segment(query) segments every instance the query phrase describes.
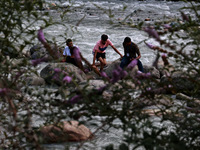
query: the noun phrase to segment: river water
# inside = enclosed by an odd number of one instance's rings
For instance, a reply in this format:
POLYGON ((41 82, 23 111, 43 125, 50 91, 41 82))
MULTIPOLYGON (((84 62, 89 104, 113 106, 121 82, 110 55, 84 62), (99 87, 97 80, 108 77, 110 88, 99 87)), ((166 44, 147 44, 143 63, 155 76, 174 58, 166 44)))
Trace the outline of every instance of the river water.
MULTIPOLYGON (((64 22, 67 26, 72 28, 75 32, 68 30, 62 26, 53 26, 48 28, 44 30, 46 38, 50 38, 55 37, 58 45, 65 46, 65 40, 68 38, 72 38, 75 45, 79 46, 83 56, 92 62, 93 57, 92 50, 96 43, 100 38, 102 34, 107 34, 114 45, 123 55, 123 50, 122 43, 125 37, 127 36, 131 37, 132 41, 138 44, 141 52, 141 60, 144 65, 151 65, 156 56, 156 52, 149 49, 142 41, 146 39, 151 43, 160 46, 153 38, 148 39, 148 35, 144 32, 126 25, 122 25, 122 21, 129 15, 125 22, 133 25, 139 22, 143 21, 147 18, 150 18, 150 21, 145 21, 145 25, 151 24, 155 21, 163 21, 164 19, 181 18, 179 10, 182 7, 187 6, 187 4, 183 2, 168 2, 164 0, 150 0, 146 1, 128 0, 112 0, 108 1, 94 0, 78 0, 74 1, 70 1, 74 3, 71 8, 71 12, 66 14, 64 22), (115 15, 112 19, 108 18, 109 14, 115 15), (84 19, 79 23, 79 22, 84 16, 84 19), (124 12, 122 8, 126 8, 124 12), (76 26, 78 22, 79 24, 76 26)), ((94 140, 95 145, 90 143, 88 149, 101 149, 101 147, 110 144, 108 143, 113 143, 117 145, 122 139, 121 138, 123 134, 121 130, 111 129, 109 134, 105 133, 98 133, 96 138, 94 140)), ((61 12, 65 10, 68 5, 72 5, 67 1, 46 0, 49 2, 54 3, 58 6, 62 6, 62 9, 56 9, 44 10, 49 11, 56 21, 60 21, 59 16, 61 12)), ((107 55, 107 61, 112 61, 118 59, 119 55, 110 47, 108 47, 106 57, 107 55)), ((56 144, 45 145, 46 149, 55 150, 65 149, 66 143, 56 144)), ((89 126, 89 127, 93 132, 95 129, 95 127, 89 126)), ((75 142, 70 144, 76 146, 75 142)), ((186 11, 186 14, 191 13, 186 11)), ((164 39, 166 37, 160 37, 164 39)), ((116 123, 120 123, 117 120, 116 123)), ((98 115, 96 119, 98 120, 98 115)))
MULTIPOLYGON (((109 38, 117 49, 123 54, 123 50, 122 43, 125 37, 127 36, 131 37, 132 41, 138 44, 142 55, 141 60, 145 66, 151 64, 155 57, 155 52, 151 50, 144 44, 143 40, 148 39, 148 35, 144 32, 137 30, 139 29, 132 28, 126 25, 122 25, 122 21, 129 15, 125 22, 133 25, 145 20, 147 17, 151 20, 143 22, 147 25, 151 24, 155 21, 163 21, 164 19, 181 18, 179 10, 181 7, 188 6, 183 2, 170 2, 154 0, 143 1, 131 0, 120 0, 100 1, 94 0, 90 1, 86 0, 75 0, 77 1, 72 1, 71 12, 67 13, 65 17, 64 23, 70 27, 72 27, 75 32, 73 32, 61 26, 55 26, 51 27, 44 31, 48 38, 52 36, 56 37, 57 43, 64 47, 65 45, 65 40, 68 38, 72 38, 75 45, 79 46, 80 49, 84 57, 88 59, 91 63, 93 57, 92 50, 98 40, 100 40, 101 35, 105 33, 109 36, 109 38), (111 19, 108 17, 109 13, 109 9, 114 17, 111 19), (113 24, 109 23, 112 19, 113 24), (79 22, 83 17, 84 19, 79 23, 79 22), (125 11, 122 10, 126 7, 125 11), (62 35, 63 37, 57 36, 62 35)), ((120 56, 110 47, 108 47, 107 52, 107 61, 111 61, 116 60, 120 56)), ((51 14, 58 22, 60 21, 59 16, 61 11, 65 11, 65 9, 59 9, 57 10, 50 10, 51 14)), ((60 1, 47 1, 56 4, 57 6, 66 7, 71 4, 67 1, 60 1)), ((149 39, 148 42, 159 46, 159 44, 153 39, 149 39)), ((188 14, 191 12, 187 11, 186 14, 188 14)))

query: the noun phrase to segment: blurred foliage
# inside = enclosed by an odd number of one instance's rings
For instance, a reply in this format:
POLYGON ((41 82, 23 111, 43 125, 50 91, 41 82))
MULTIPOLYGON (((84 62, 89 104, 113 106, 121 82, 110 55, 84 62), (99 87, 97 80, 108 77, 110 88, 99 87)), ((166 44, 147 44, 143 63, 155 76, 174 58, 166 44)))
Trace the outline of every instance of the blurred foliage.
MULTIPOLYGON (((109 129, 114 128, 122 131, 124 135, 119 135, 123 140, 117 145, 112 144, 103 146, 107 150, 119 149, 123 150, 143 148, 144 149, 200 149, 200 117, 199 112, 200 104, 195 102, 196 98, 200 97, 199 91, 200 86, 199 47, 199 30, 200 32, 199 3, 191 3, 191 7, 182 9, 183 14, 185 9, 190 9, 194 11, 195 16, 177 23, 177 26, 173 26, 164 34, 168 36, 169 41, 159 41, 160 45, 168 48, 167 52, 168 56, 173 58, 176 62, 175 67, 175 71, 185 71, 188 78, 195 85, 193 91, 186 91, 187 94, 191 96, 190 107, 188 107, 188 101, 175 102, 171 105, 164 104, 160 105, 159 101, 165 97, 160 91, 165 90, 173 92, 173 88, 170 88, 171 83, 162 84, 155 79, 146 75, 132 76, 131 73, 122 80, 116 78, 112 83, 105 79, 105 87, 98 89, 93 89, 89 88, 89 80, 83 89, 74 79, 70 85, 63 84, 58 87, 39 87, 29 86, 24 79, 28 76, 39 75, 30 62, 30 59, 25 55, 23 51, 37 42, 36 36, 37 30, 36 25, 40 24, 44 29, 52 25, 58 24, 65 25, 58 22, 54 22, 51 15, 44 6, 48 4, 41 0, 0 0, 1 25, 0 32, 0 61, 1 65, 0 72, 0 121, 0 149, 43 149, 44 147, 41 135, 38 131, 39 126, 47 125, 60 122, 62 120, 76 120, 81 123, 95 127, 94 134, 104 132, 109 132, 109 129), (143 100, 147 100, 153 103, 156 107, 158 111, 153 111, 153 116, 145 112, 143 100), (188 43, 177 43, 176 38, 188 39, 188 43), (20 64, 15 64, 14 59, 22 59, 20 64), (105 96, 105 92, 110 92, 110 98, 105 96), (172 49, 171 45, 175 45, 176 49, 172 49), (184 30, 184 35, 179 33, 184 30), (121 123, 116 123, 117 119, 121 123), (77 96, 75 100, 74 96, 77 96)), ((137 25, 131 26, 142 30, 145 26, 142 22, 137 25)), ((110 9, 105 13, 113 20, 115 17, 110 9)), ((66 8, 60 16, 63 20, 65 15, 71 10, 66 8)), ((81 143, 78 148, 84 148, 85 143, 81 143)), ((165 66, 163 70, 167 70, 169 66, 165 66)), ((174 99, 169 98, 171 102, 174 99)), ((162 27, 162 24, 157 25, 162 27)), ((118 71, 119 74, 123 72, 118 71)), ((66 149, 70 147, 69 144, 66 149)))

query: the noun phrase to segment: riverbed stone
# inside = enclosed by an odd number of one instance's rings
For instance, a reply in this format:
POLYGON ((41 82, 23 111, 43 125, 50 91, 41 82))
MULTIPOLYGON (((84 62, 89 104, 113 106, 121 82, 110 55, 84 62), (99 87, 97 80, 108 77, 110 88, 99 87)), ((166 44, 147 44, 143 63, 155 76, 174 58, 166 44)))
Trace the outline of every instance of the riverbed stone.
POLYGON ((151 99, 145 98, 146 97, 135 100, 135 106, 137 106, 139 108, 144 108, 150 106, 162 106, 169 107, 173 105, 173 100, 169 97, 165 95, 155 95, 155 97, 151 99))
POLYGON ((188 74, 185 72, 179 71, 177 71, 175 72, 169 76, 164 75, 161 79, 161 83, 164 85, 171 85, 173 89, 173 91, 177 93, 179 92, 184 93, 188 93, 188 92, 193 90, 195 87, 195 86, 194 82, 190 81, 189 78, 188 74))
POLYGON ((63 121, 56 126, 56 125, 50 125, 44 126, 40 128, 41 135, 43 139, 44 143, 52 143, 69 142, 78 142, 88 140, 92 138, 93 136, 93 135, 89 128, 88 129, 85 125, 81 124, 80 125, 78 121, 63 121))
POLYGON ((38 45, 34 45, 34 46, 30 48, 30 53, 31 59, 38 59, 44 57, 47 53, 47 51, 46 50, 42 44, 36 44, 38 45))
POLYGON ((187 102, 187 106, 191 107, 195 107, 199 108, 200 104, 200 100, 196 98, 188 96, 182 93, 177 93, 176 96, 177 99, 186 101, 187 102))

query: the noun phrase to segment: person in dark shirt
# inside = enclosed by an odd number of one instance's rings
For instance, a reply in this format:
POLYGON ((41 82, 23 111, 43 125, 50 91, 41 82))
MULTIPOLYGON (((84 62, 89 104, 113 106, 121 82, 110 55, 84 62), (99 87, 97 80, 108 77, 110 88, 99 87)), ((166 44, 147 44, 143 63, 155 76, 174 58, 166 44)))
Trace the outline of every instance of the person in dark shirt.
POLYGON ((143 66, 141 61, 139 60, 141 57, 140 51, 138 47, 135 43, 132 42, 130 37, 126 37, 124 40, 123 45, 124 51, 124 55, 121 61, 120 66, 123 69, 132 61, 135 59, 139 62, 137 62, 138 68, 141 72, 144 72, 143 66))

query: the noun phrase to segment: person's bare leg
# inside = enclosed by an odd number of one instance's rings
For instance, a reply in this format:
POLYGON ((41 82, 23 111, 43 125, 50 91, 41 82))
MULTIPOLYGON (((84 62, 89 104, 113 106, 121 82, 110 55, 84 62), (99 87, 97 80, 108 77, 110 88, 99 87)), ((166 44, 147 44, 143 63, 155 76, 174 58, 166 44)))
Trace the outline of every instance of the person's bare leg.
POLYGON ((84 71, 84 69, 83 65, 81 61, 78 61, 77 64, 79 68, 83 71, 84 71))
POLYGON ((92 66, 88 60, 81 55, 82 60, 91 68, 94 72, 100 76, 101 76, 101 74, 97 67, 95 66, 92 67, 92 66))
POLYGON ((101 57, 99 58, 100 64, 100 72, 101 72, 106 64, 106 59, 102 59, 101 57))

